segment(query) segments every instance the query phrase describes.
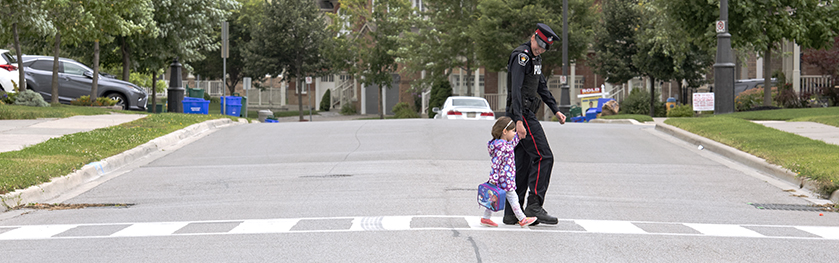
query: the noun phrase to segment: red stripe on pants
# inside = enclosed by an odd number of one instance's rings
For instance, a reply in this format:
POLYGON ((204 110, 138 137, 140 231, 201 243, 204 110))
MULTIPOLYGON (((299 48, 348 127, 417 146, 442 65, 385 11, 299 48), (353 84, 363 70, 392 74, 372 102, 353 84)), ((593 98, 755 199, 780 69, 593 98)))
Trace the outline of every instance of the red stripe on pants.
POLYGON ((527 127, 527 129, 528 133, 532 140, 535 148, 539 157, 539 159, 537 169, 537 176, 536 183, 533 189, 534 193, 538 196, 538 184, 541 172, 541 162, 543 158, 542 157, 541 153, 538 149, 538 147, 535 141, 535 139, 527 122, 524 118, 522 119, 527 127))

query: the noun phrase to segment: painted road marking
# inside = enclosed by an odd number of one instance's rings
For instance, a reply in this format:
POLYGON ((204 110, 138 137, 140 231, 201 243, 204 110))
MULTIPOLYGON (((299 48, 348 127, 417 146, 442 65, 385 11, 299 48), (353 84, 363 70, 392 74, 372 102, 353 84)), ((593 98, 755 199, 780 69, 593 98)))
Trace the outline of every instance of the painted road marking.
POLYGON ((826 239, 839 239, 839 227, 830 227, 808 226, 797 226, 796 228, 810 233, 816 235, 820 236, 826 239))
POLYGON ((244 221, 228 233, 241 234, 271 233, 276 233, 289 232, 291 228, 298 223, 300 219, 268 219, 264 220, 248 220, 244 221))
POLYGON ((116 237, 133 237, 156 236, 165 236, 173 234, 176 231, 182 228, 188 224, 188 222, 160 222, 156 223, 139 223, 133 224, 128 227, 117 232, 109 236, 116 237))
POLYGON ((752 230, 742 227, 738 225, 720 224, 683 224, 694 229, 705 235, 714 236, 737 237, 764 237, 764 235, 758 233, 752 230))
POLYGON ((632 222, 624 221, 595 220, 576 220, 575 223, 581 226, 589 232, 600 233, 625 234, 646 234, 647 232, 636 226, 632 222))
POLYGON ((61 233, 73 228, 77 227, 77 225, 37 225, 35 226, 25 226, 0 234, 0 240, 9 240, 32 239, 45 239, 61 233))
POLYGON ((354 231, 429 231, 450 230, 491 231, 530 231, 546 233, 590 233, 632 235, 654 235, 698 237, 703 236, 747 238, 798 239, 821 240, 839 240, 839 226, 793 226, 737 224, 703 224, 691 223, 603 220, 561 219, 562 224, 556 226, 543 225, 522 228, 517 225, 502 225, 502 217, 492 217, 493 221, 499 223, 500 227, 486 227, 480 225, 480 217, 471 216, 423 215, 412 216, 348 217, 314 218, 291 218, 269 219, 162 222, 79 224, 4 226, 0 226, 0 241, 11 240, 75 239, 162 236, 231 235, 252 234, 303 233, 345 232, 354 231), (302 220, 337 220, 353 220, 348 229, 321 229, 291 230, 302 220), (682 231, 670 233, 664 232, 647 233, 636 224, 642 224, 645 228, 657 224, 670 226, 679 225, 695 229, 698 233, 686 233, 682 231), (210 225, 219 223, 237 226, 220 231, 208 228, 205 232, 176 233, 177 231, 191 224, 199 224, 210 225), (458 219, 467 221, 466 226, 451 227, 449 223, 442 224, 438 227, 429 227, 427 223, 429 218, 458 219), (778 236, 771 233, 760 234, 760 230, 768 228, 784 228, 795 229, 801 233, 788 233, 789 236, 778 236), (60 234, 77 227, 90 230, 97 235, 88 235, 75 231, 73 236, 60 234), (421 226, 411 227, 415 218, 423 218, 421 226), (815 237, 802 237, 805 233, 815 235, 815 237))

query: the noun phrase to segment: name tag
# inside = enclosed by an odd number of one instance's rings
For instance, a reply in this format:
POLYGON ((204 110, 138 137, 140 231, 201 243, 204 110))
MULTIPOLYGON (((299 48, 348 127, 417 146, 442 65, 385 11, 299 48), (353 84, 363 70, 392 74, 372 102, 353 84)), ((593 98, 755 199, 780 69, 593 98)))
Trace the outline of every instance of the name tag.
POLYGON ((539 75, 541 75, 542 74, 541 69, 542 66, 540 65, 534 65, 534 74, 539 75))

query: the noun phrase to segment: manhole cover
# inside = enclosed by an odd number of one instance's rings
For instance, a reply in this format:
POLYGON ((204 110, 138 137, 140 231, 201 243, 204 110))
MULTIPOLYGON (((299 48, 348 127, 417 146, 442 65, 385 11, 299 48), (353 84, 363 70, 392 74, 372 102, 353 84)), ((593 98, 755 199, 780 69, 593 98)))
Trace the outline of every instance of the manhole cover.
POLYGON ((353 175, 345 174, 330 174, 328 175, 312 175, 300 176, 300 178, 337 178, 346 177, 350 177, 353 175))
POLYGON ((812 211, 810 212, 818 211, 822 211, 833 212, 836 210, 830 206, 809 205, 787 204, 770 204, 748 203, 751 205, 759 209, 768 210, 776 210, 799 211, 812 211))

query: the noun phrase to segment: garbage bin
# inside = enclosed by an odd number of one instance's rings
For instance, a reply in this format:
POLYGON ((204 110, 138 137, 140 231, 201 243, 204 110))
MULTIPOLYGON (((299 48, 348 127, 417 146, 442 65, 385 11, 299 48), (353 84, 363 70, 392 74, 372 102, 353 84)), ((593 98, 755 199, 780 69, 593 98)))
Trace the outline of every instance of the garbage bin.
POLYGON ((268 117, 272 117, 274 116, 272 111, 268 110, 259 110, 258 113, 258 117, 259 121, 264 123, 268 117))
POLYGON ((188 97, 196 98, 200 98, 203 99, 204 97, 204 91, 203 89, 191 88, 187 88, 188 90, 188 97))
POLYGON ((244 117, 247 118, 248 116, 247 109, 248 111, 247 102, 247 97, 241 97, 242 112, 241 113, 240 117, 244 117))
POLYGON ((673 108, 676 106, 676 99, 672 97, 671 97, 666 100, 666 111, 668 112, 673 108))

